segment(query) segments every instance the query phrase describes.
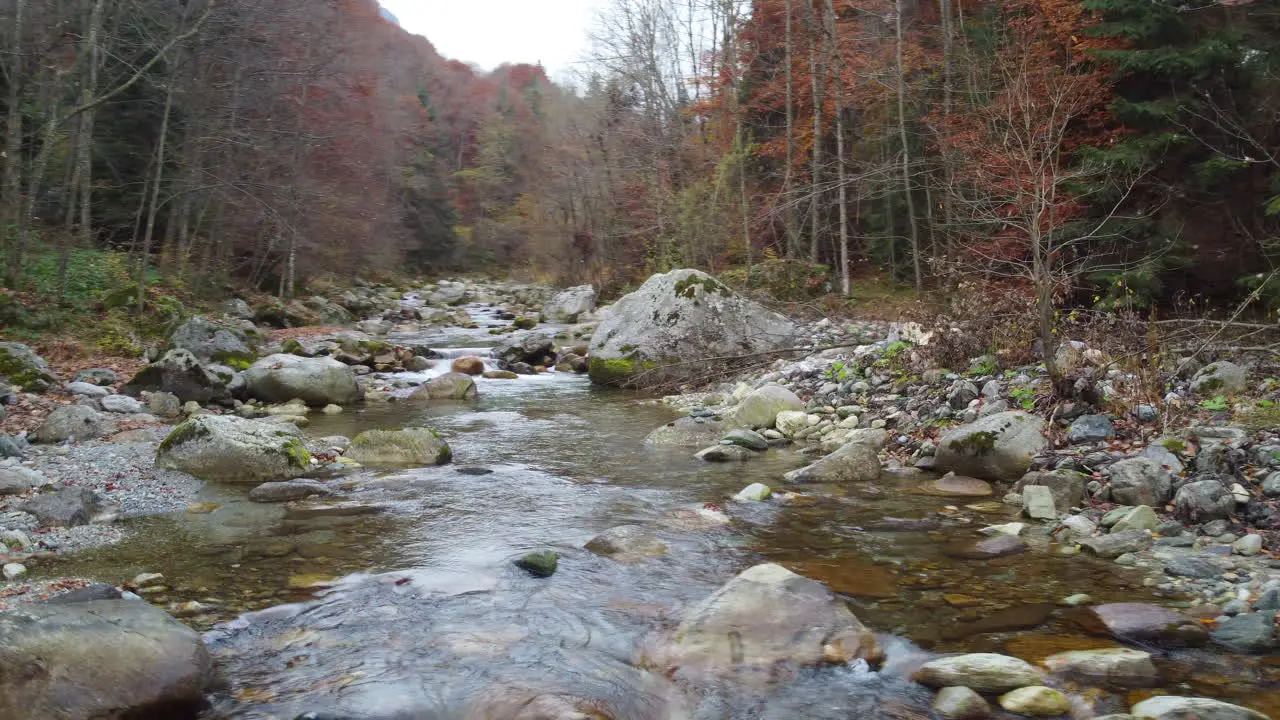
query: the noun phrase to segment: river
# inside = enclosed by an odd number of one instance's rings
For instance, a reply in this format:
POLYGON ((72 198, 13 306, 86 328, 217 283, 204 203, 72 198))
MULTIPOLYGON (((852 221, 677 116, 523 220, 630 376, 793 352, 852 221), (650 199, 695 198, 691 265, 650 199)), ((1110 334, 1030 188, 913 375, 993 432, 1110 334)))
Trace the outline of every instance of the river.
MULTIPOLYGON (((570 718, 559 707, 575 706, 583 718, 926 718, 932 694, 904 679, 912 667, 939 650, 1003 651, 1033 660, 1056 650, 1109 646, 1109 640, 1080 636, 1056 601, 1086 591, 1097 601, 1151 599, 1139 573, 1088 558, 1055 558, 1047 537, 1030 538, 1030 552, 993 560, 958 560, 943 552, 950 542, 974 538, 974 527, 1013 519, 1004 507, 911 493, 920 477, 890 472, 879 485, 823 492, 792 504, 731 502, 728 498, 751 481, 778 485, 781 473, 807 463, 798 450, 775 450, 742 464, 703 464, 686 448, 646 447, 644 435, 677 415, 625 392, 594 388, 584 377, 552 373, 515 380, 480 379, 478 402, 415 408, 392 402, 334 416, 313 415, 310 436, 354 435, 365 429, 429 423, 449 441, 455 457, 451 465, 394 472, 361 471, 344 479, 344 499, 290 507, 248 503, 243 489, 208 485, 200 499, 217 511, 137 520, 127 542, 64 560, 61 572, 125 580, 140 572, 162 572, 172 585, 160 602, 200 600, 221 608, 200 623, 226 683, 206 717, 221 720, 316 718, 570 718), (849 595, 855 614, 882 635, 889 659, 879 673, 851 667, 695 682, 647 666, 644 652, 679 622, 682 611, 752 563, 777 561, 849 595), (663 556, 626 565, 582 549, 593 536, 620 523, 652 526, 671 549, 663 556), (557 550, 560 570, 551 578, 537 579, 512 565, 526 551, 557 550), (724 507, 729 524, 706 523, 696 511, 710 502, 724 507), (551 708, 539 715, 529 699, 542 695, 551 708)), ((1162 661, 1171 683, 1231 699, 1255 695, 1264 669, 1243 658, 1187 652, 1162 661)), ((387 378, 419 382, 447 367, 447 358, 493 344, 488 328, 502 324, 484 308, 474 307, 479 329, 392 338, 442 350, 442 369, 387 378)), ((1099 703, 1098 709, 1120 708, 1121 696, 1099 703)))

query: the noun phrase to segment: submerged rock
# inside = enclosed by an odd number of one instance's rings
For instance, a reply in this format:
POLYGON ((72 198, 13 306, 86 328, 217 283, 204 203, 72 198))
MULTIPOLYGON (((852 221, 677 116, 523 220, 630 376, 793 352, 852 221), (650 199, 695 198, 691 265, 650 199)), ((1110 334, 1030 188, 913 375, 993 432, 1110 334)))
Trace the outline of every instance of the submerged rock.
MULTIPOLYGON (((590 344, 589 373, 593 383, 621 386, 690 380, 708 370, 699 360, 733 357, 784 349, 792 345, 798 329, 791 321, 739 295, 714 278, 697 270, 684 269, 651 276, 639 289, 616 301, 609 316, 599 324, 590 344)), ((720 360, 716 362, 731 370, 732 361, 720 360)))
POLYGON ((535 577, 544 578, 552 576, 558 568, 558 554, 553 551, 548 550, 529 553, 515 561, 516 566, 524 570, 535 577))
POLYGON ((666 554, 668 546, 641 525, 622 525, 610 529, 595 537, 585 545, 585 549, 598 555, 610 557, 626 562, 666 554))
POLYGON ((912 676, 912 680, 933 688, 960 686, 983 692, 995 693, 1008 691, 1023 687, 1038 685, 1044 681, 1043 673, 1025 661, 1009 656, 992 653, 971 653, 933 660, 920 667, 912 676))
POLYGON ((987 717, 991 710, 990 706, 984 698, 972 689, 960 686, 943 687, 935 699, 932 709, 945 720, 980 720, 987 717))
POLYGON ((0 671, 0 716, 8 720, 87 720, 99 718, 194 717, 204 703, 204 692, 212 678, 212 661, 198 634, 155 607, 137 600, 100 600, 73 604, 51 603, 27 606, 0 614, 0 671))
POLYGON ((740 446, 732 444, 717 444, 697 452, 694 457, 707 462, 740 462, 749 460, 753 455, 752 451, 740 446))
POLYGON ((299 479, 290 481, 268 482, 253 488, 249 494, 249 499, 254 502, 263 503, 274 503, 298 500, 317 495, 327 495, 331 493, 323 484, 316 481, 299 479))
POLYGON ((1034 716, 1054 716, 1068 714, 1072 708, 1068 697, 1058 690, 1042 686, 1028 686, 1011 691, 1000 696, 999 703, 1003 709, 1023 715, 1034 716))
POLYGON ((346 453, 347 457, 363 465, 404 466, 446 465, 452 458, 451 449, 435 430, 425 427, 407 427, 399 430, 372 430, 361 433, 351 440, 351 444, 346 453))
POLYGON ((1130 711, 1131 715, 1139 720, 1270 720, 1266 715, 1243 707, 1212 699, 1171 696, 1160 696, 1145 700, 1133 706, 1130 711))
POLYGON ((1208 641, 1208 632, 1193 620, 1171 609, 1146 603, 1112 603, 1082 609, 1076 617, 1077 622, 1085 631, 1095 634, 1111 636, 1124 641, 1138 643, 1154 643, 1168 647, 1199 647, 1208 641))
POLYGON ((846 662, 859 658, 875 663, 882 657, 873 634, 850 612, 845 604, 820 583, 798 575, 776 564, 761 564, 746 570, 689 611, 673 636, 664 658, 669 666, 719 672, 747 668, 769 670, 780 662, 804 666, 846 662))
POLYGON ((948 556, 964 559, 990 559, 1023 552, 1026 550, 1026 544, 1019 537, 1006 535, 998 535, 980 541, 954 544, 943 547, 943 553, 948 556))

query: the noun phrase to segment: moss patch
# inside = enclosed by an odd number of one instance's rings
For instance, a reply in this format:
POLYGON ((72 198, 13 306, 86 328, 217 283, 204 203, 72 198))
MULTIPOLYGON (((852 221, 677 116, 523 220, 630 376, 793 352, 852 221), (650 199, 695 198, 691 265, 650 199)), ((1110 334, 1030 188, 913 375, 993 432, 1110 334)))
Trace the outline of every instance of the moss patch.
POLYGON ((27 392, 42 392, 57 380, 46 371, 32 364, 22 357, 20 353, 0 345, 0 378, 5 378, 12 384, 27 392))
POLYGON ((1170 438, 1162 442, 1163 447, 1173 453, 1183 453, 1186 449, 1186 443, 1180 439, 1170 438))
POLYGON ((962 438, 955 439, 949 445, 951 449, 959 452, 976 455, 981 455, 994 449, 997 436, 991 431, 979 431, 962 438))
POLYGON ((538 323, 537 319, 528 317, 517 317, 512 323, 512 327, 522 330, 531 330, 535 328, 538 323))
POLYGON ((281 350, 282 353, 301 356, 307 356, 306 350, 299 340, 295 338, 289 338, 282 343, 281 350))
POLYGON ((701 277, 694 275, 677 282, 674 289, 677 296, 692 300, 696 296, 698 287, 708 294, 731 295, 732 291, 725 285, 716 279, 709 277, 701 277))
POLYGON ((196 438, 208 436, 210 431, 196 420, 192 419, 184 422, 175 427, 161 442, 158 447, 158 452, 165 452, 196 438))
POLYGON ((302 469, 308 468, 312 459, 311 455, 301 440, 294 438, 287 441, 284 446, 284 452, 289 461, 289 465, 295 467, 302 469))

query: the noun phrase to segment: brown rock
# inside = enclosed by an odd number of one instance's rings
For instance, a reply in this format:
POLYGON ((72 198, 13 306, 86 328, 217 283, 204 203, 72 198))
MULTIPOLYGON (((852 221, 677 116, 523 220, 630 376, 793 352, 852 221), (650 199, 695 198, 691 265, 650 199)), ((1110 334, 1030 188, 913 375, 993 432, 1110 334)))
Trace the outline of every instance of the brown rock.
POLYGON ((1170 647, 1192 647, 1204 645, 1208 639, 1207 630, 1195 621, 1171 609, 1156 605, 1141 603, 1115 603, 1084 608, 1075 614, 1075 622, 1087 632, 1100 635, 1108 635, 1121 640, 1138 643, 1148 642, 1170 647))
POLYGON ((989 482, 975 478, 948 473, 941 478, 926 483, 915 490, 916 493, 934 496, 963 498, 990 497, 994 492, 989 482))
POLYGON ((454 372, 472 376, 484 374, 485 370, 483 361, 479 358, 474 356, 456 358, 451 364, 451 370, 454 372))

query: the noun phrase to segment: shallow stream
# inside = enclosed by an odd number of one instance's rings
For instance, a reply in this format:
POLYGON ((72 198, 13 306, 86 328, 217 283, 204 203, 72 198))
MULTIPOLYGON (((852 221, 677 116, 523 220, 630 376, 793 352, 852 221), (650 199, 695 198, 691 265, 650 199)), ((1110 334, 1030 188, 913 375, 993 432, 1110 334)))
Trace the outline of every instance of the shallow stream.
MULTIPOLYGON (((944 552, 949 543, 974 540, 976 527, 1014 519, 1003 506, 967 508, 969 501, 914 494, 922 478, 908 473, 889 474, 879 485, 832 490, 788 505, 735 503, 727 499, 751 481, 779 485, 780 474, 807 462, 796 450, 776 450, 743 464, 715 465, 695 460, 689 448, 647 448, 642 438, 676 414, 626 393, 595 388, 583 377, 554 373, 515 380, 480 380, 478 402, 417 409, 393 402, 335 416, 313 415, 308 434, 352 436, 365 429, 427 423, 439 430, 455 452, 450 466, 348 476, 350 498, 290 507, 247 503, 246 488, 209 485, 200 499, 215 511, 133 520, 136 532, 127 542, 64 560, 54 571, 124 582, 139 572, 163 572, 171 586, 155 602, 207 601, 221 609, 200 623, 228 684, 208 717, 287 720, 312 711, 319 718, 490 718, 537 717, 531 697, 622 720, 678 718, 926 718, 931 695, 903 678, 929 652, 963 650, 1005 651, 1032 660, 1062 649, 1108 646, 1109 640, 1080 636, 1055 601, 1085 591, 1097 601, 1150 599, 1140 573, 1083 557, 1057 558, 1045 537, 1023 554, 986 561, 954 559, 944 552), (777 561, 849 595, 855 614, 883 636, 890 660, 880 673, 852 667, 692 684, 646 667, 644 650, 677 624, 682 611, 748 565, 777 561), (663 557, 625 565, 584 551, 582 545, 604 529, 629 522, 654 527, 672 549, 663 557), (535 579, 511 564, 525 552, 549 548, 560 553, 559 571, 550 579, 535 579), (728 526, 706 523, 694 512, 708 502, 721 505, 732 519, 728 526)), ((1276 712, 1276 664, 1203 652, 1185 652, 1161 661, 1169 684, 1276 712)), ((478 330, 393 338, 397 342, 429 345, 449 356, 491 344, 493 318, 477 307, 478 330)), ((1096 710, 1119 711, 1127 698, 1093 694, 1096 710)))

